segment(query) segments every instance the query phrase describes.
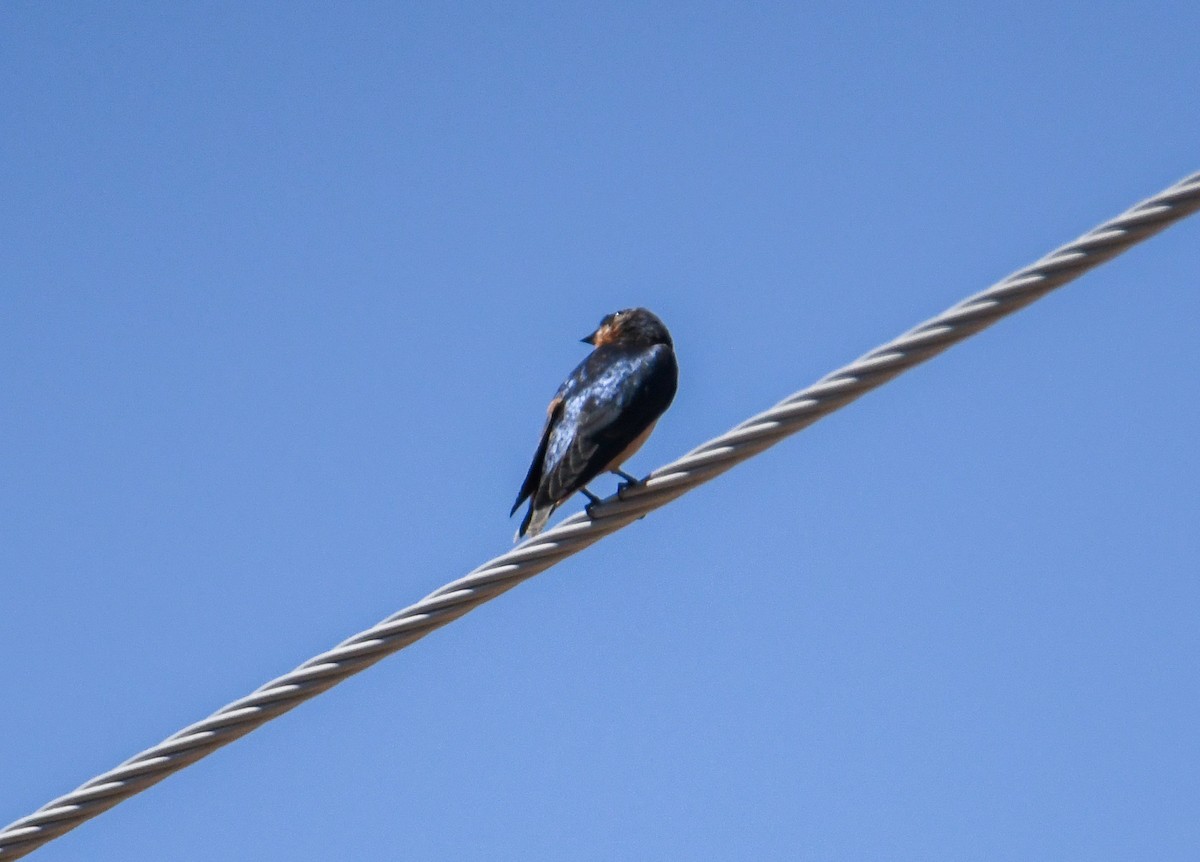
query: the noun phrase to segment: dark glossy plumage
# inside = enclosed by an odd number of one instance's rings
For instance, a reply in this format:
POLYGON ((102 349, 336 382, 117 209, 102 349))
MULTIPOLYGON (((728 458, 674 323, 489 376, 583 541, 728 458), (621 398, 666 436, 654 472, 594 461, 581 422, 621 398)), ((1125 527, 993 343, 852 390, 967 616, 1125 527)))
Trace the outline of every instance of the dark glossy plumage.
POLYGON ((586 492, 586 485, 604 471, 615 471, 639 447, 660 415, 668 408, 676 392, 678 371, 670 334, 658 318, 646 309, 628 309, 605 317, 597 331, 584 340, 596 347, 560 386, 550 405, 547 421, 531 465, 512 509, 513 514, 527 498, 531 503, 516 536, 539 533, 555 508, 576 492, 586 492))

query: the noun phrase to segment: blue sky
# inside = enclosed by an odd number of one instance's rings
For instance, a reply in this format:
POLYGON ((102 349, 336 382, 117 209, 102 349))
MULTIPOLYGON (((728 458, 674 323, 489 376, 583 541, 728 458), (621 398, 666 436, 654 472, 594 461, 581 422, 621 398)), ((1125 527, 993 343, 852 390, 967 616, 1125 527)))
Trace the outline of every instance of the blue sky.
MULTIPOLYGON (((16 818, 506 549, 515 524, 505 516, 526 468, 549 396, 587 349, 577 341, 614 308, 648 305, 672 327, 682 368, 678 400, 629 469, 643 474, 1198 168, 1196 4, 771 4, 304 4, 9 4, 0 5, 0 190, 0 575, 3 579, 0 823, 16 818)), ((356 859, 1194 859, 1200 839, 1198 432, 1200 221, 1191 220, 39 851, 41 860, 356 859)))

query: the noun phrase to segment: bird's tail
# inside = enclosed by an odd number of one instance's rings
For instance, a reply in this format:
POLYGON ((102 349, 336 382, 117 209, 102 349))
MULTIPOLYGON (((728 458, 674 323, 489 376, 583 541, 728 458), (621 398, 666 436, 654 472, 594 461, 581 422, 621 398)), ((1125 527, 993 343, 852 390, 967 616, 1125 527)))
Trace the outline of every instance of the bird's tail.
POLYGON ((542 531, 556 507, 554 503, 546 503, 540 506, 536 506, 531 502, 530 507, 523 519, 521 524, 514 538, 514 543, 526 536, 534 536, 542 531))

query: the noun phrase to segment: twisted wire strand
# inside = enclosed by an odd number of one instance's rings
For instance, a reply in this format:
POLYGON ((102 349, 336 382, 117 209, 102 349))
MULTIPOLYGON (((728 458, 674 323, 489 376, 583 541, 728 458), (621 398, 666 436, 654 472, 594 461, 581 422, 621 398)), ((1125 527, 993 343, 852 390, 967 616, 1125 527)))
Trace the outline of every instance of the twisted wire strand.
POLYGON ((1200 172, 1190 176, 982 291, 830 374, 649 475, 643 483, 625 489, 501 555, 265 685, 13 823, 0 832, 0 860, 17 859, 58 836, 454 620, 606 536, 853 401, 861 395, 1063 285, 1200 208, 1200 172))

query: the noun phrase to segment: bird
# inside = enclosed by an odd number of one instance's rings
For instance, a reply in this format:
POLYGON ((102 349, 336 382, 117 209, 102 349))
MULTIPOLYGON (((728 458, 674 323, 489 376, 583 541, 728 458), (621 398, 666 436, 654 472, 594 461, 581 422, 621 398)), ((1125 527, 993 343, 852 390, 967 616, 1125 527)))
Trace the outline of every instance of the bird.
POLYGON ((600 501, 586 486, 603 472, 614 472, 631 485, 639 482, 620 467, 641 447, 677 393, 678 367, 670 332, 657 316, 645 308, 630 308, 605 315, 596 330, 581 340, 595 348, 561 384, 549 405, 541 437, 525 479, 510 513, 510 518, 527 499, 530 505, 513 539, 539 534, 556 508, 577 492, 583 493, 592 505, 600 501))

